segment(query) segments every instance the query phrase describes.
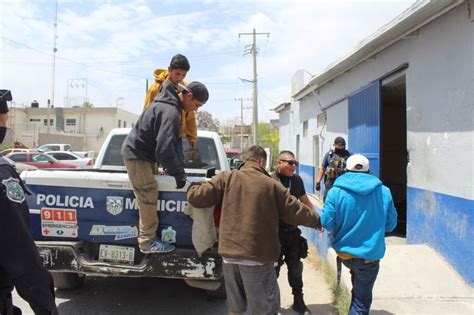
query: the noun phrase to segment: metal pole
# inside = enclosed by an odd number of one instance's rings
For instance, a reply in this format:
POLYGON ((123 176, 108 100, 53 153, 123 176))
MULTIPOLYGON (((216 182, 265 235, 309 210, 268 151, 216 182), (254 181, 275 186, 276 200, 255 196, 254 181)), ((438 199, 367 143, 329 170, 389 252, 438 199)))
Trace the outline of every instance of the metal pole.
POLYGON ((252 47, 253 63, 253 72, 254 70, 253 83, 254 86, 253 91, 253 112, 252 110, 253 116, 252 114, 253 120, 253 141, 254 145, 258 145, 258 99, 257 94, 258 96, 257 89, 257 65, 256 58, 257 54, 256 43, 256 31, 257 30, 253 29, 253 43, 252 47))
POLYGON ((240 152, 243 152, 243 100, 244 99, 240 98, 241 106, 241 126, 240 130, 241 134, 240 137, 241 135, 240 139, 241 137, 240 146, 240 152))
POLYGON ((54 21, 53 42, 53 49, 52 70, 52 78, 51 99, 51 103, 48 103, 47 116, 47 132, 49 135, 50 131, 50 116, 51 106, 54 106, 55 102, 54 96, 55 92, 55 61, 57 49, 56 47, 57 41, 57 25, 58 5, 58 1, 56 0, 55 3, 55 17, 54 21))
POLYGON ((239 33, 239 37, 242 35, 253 35, 253 40, 252 44, 251 51, 253 58, 253 66, 254 74, 252 84, 253 82, 253 109, 252 113, 253 141, 254 145, 258 145, 258 99, 257 76, 257 64, 256 55, 257 57, 256 36, 259 35, 267 35, 267 39, 270 34, 268 33, 257 33, 254 28, 252 33, 239 33))

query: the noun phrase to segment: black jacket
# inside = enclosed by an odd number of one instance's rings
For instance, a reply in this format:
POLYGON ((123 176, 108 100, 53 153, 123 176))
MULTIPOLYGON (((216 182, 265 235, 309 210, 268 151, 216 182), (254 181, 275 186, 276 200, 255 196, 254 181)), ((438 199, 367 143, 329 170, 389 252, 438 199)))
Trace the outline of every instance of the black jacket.
POLYGON ((152 103, 141 115, 122 145, 122 157, 126 160, 143 160, 156 162, 163 166, 170 175, 176 175, 184 173, 183 162, 180 154, 177 154, 177 145, 180 140, 181 119, 182 105, 178 96, 178 92, 175 87, 169 80, 165 80, 162 86, 162 90, 152 103))

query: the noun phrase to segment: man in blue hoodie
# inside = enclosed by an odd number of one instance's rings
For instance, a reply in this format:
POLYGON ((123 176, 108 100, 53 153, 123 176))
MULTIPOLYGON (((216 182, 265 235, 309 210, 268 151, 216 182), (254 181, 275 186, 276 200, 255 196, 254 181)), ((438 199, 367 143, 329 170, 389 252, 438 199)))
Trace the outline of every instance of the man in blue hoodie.
POLYGON ((322 226, 333 233, 333 247, 344 265, 350 269, 353 288, 349 314, 369 314, 372 298, 372 291, 379 269, 379 262, 385 253, 385 232, 393 231, 397 223, 397 214, 390 191, 379 179, 369 173, 369 160, 362 155, 356 154, 348 158, 346 167, 347 172, 337 178, 332 189, 328 193, 321 217, 322 226))

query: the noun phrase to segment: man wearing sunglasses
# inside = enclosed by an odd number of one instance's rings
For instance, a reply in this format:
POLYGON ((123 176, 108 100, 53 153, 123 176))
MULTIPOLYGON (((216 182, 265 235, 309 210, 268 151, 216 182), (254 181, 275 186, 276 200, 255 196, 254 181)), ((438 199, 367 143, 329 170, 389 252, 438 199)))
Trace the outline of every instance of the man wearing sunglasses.
POLYGON ((139 234, 138 241, 141 252, 145 254, 158 253, 164 253, 172 251, 175 247, 167 242, 158 240, 156 234, 159 223, 157 212, 157 205, 158 187, 155 177, 157 172, 156 163, 161 164, 168 174, 176 178, 176 189, 181 189, 186 185, 186 180, 180 134, 182 111, 187 112, 195 111, 208 100, 209 94, 205 85, 199 82, 192 82, 180 92, 170 80, 165 80, 160 93, 147 110, 143 112, 129 134, 123 142, 121 153, 124 160, 128 175, 136 197, 139 210, 139 234))
MULTIPOLYGON (((279 238, 281 246, 281 252, 275 270, 278 278, 282 264, 286 263, 288 271, 288 281, 292 289, 292 293, 294 297, 293 310, 300 314, 311 314, 304 302, 303 295, 303 279, 302 281, 303 265, 301 259, 307 257, 307 253, 308 247, 306 239, 302 237, 300 229, 296 226, 288 224, 280 220, 279 225, 279 238)), ((311 202, 306 194, 302 178, 295 173, 298 163, 295 158, 295 155, 290 151, 281 151, 277 160, 277 168, 275 172, 271 174, 273 178, 287 188, 291 195, 297 198, 311 209, 313 209, 311 202)))
POLYGON ((323 200, 325 200, 328 192, 332 187, 337 177, 341 175, 345 172, 346 164, 347 159, 351 156, 350 152, 346 150, 346 143, 344 137, 336 137, 334 140, 334 148, 325 154, 324 158, 319 170, 316 182, 316 190, 320 192, 322 178, 324 177, 325 190, 324 191, 323 200))
POLYGON ((280 306, 280 295, 273 263, 279 258, 280 246, 278 237, 279 221, 281 220, 293 225, 302 225, 315 228, 320 228, 319 215, 304 204, 299 202, 281 185, 271 178, 264 168, 266 164, 267 154, 261 146, 251 146, 245 153, 245 162, 239 169, 228 172, 221 172, 211 180, 192 184, 188 190, 187 197, 190 204, 198 208, 212 207, 217 204, 222 204, 222 211, 220 220, 218 252, 223 257, 223 268, 229 313, 233 315, 242 314, 247 310, 251 314, 277 314, 280 306))

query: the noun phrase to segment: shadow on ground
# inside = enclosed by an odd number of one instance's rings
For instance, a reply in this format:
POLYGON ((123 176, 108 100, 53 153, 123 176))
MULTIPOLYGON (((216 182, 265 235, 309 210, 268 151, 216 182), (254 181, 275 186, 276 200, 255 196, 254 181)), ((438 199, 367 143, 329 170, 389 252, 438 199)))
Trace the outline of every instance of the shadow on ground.
POLYGON ((181 280, 154 278, 111 278, 91 277, 86 279, 84 286, 78 289, 70 290, 56 290, 59 314, 78 314, 82 315, 95 314, 125 314, 129 315, 150 314, 184 315, 203 314, 226 314, 227 310, 225 300, 208 297, 204 290, 197 289, 189 287, 181 280))
MULTIPOLYGON (((308 309, 310 310, 312 314, 316 314, 335 315, 339 315, 339 313, 337 309, 331 304, 307 304, 308 309)), ((294 315, 298 314, 289 307, 287 308, 282 308, 279 312, 283 315, 294 315)))

